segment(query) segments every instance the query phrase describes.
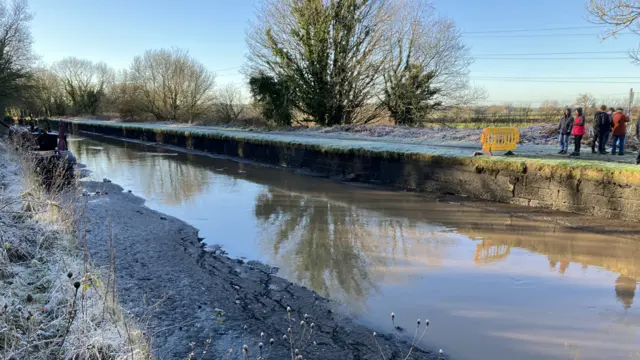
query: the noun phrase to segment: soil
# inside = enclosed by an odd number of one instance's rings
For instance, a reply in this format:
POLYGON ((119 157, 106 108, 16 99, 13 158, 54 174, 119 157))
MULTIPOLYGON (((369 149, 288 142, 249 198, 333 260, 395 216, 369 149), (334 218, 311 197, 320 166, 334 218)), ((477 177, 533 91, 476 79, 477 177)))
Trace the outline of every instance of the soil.
MULTIPOLYGON (((180 220, 149 209, 144 204, 144 200, 122 190, 118 185, 107 182, 85 182, 86 223, 79 229, 81 234, 86 230, 87 245, 92 260, 102 267, 110 263, 110 238, 114 252, 118 296, 121 304, 145 330, 157 359, 185 359, 192 350, 198 359, 206 349, 205 359, 225 358, 227 349, 233 349, 233 358, 240 358, 243 345, 248 345, 249 358, 254 359, 259 355, 258 342, 264 342, 263 355, 269 352, 272 359, 291 359, 290 342, 282 340, 289 327, 293 328, 289 338, 295 339, 295 348, 301 348, 304 359, 344 360, 349 359, 404 359, 409 350, 409 344, 398 339, 398 334, 372 336, 373 330, 361 326, 342 312, 338 304, 322 297, 313 291, 284 280, 276 275, 277 269, 255 262, 247 262, 204 250, 196 229, 180 220), (315 324, 313 334, 308 336, 311 322, 315 324), (275 344, 269 350, 269 338, 275 339, 275 344), (299 323, 306 318, 304 328, 299 323)), ((438 355, 413 348, 410 359, 436 359, 438 355)), ((413 330, 401 334, 412 336, 413 330)))

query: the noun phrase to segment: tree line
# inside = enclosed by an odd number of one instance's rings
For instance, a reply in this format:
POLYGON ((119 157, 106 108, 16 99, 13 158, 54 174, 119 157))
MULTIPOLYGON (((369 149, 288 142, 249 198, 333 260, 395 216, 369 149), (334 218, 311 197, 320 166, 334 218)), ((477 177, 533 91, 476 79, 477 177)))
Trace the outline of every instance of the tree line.
MULTIPOLYGON (((251 96, 252 104, 267 121, 282 126, 306 122, 326 126, 369 122, 385 117, 399 124, 412 125, 419 123, 443 105, 466 105, 484 96, 484 91, 470 87, 468 76, 472 57, 453 21, 440 17, 431 3, 419 0, 262 0, 247 36, 248 56, 243 70, 251 96)), ((114 114, 123 119, 144 120, 166 120, 188 122, 212 118, 228 122, 239 119, 245 107, 237 87, 215 88, 215 74, 182 49, 151 49, 134 58, 128 68, 116 71, 105 63, 70 57, 46 66, 38 65, 32 51, 32 40, 29 24, 32 18, 25 0, 0 0, 0 95, 4 107, 45 116, 114 114)))
MULTIPOLYGON (((473 59, 460 31, 452 20, 439 16, 433 4, 422 0, 259 0, 257 14, 250 26, 246 39, 249 52, 243 70, 251 97, 251 108, 256 109, 266 121, 282 126, 307 122, 325 126, 370 122, 384 118, 403 125, 418 125, 443 109, 462 109, 487 96, 483 90, 471 86, 468 75, 473 59)), ((215 87, 215 74, 182 49, 151 49, 134 58, 127 69, 116 71, 106 64, 70 57, 47 66, 39 65, 32 49, 33 41, 29 25, 33 17, 26 0, 0 0, 0 107, 46 116, 114 114, 123 119, 142 120, 167 120, 187 122, 214 119, 224 123, 238 120, 247 110, 238 87, 231 86, 215 87)), ((628 27, 635 31, 640 13, 630 0, 590 0, 588 8, 592 21, 611 26, 609 35, 628 27), (611 11, 612 6, 619 8, 619 12, 611 11)))

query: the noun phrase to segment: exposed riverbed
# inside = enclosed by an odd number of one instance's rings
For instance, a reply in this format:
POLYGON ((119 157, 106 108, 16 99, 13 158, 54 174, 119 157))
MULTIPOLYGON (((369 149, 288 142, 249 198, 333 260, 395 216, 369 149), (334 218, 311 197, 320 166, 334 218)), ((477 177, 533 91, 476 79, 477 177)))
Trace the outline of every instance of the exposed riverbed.
POLYGON ((427 349, 444 348, 452 359, 505 359, 629 358, 640 357, 640 312, 634 300, 640 269, 640 235, 632 229, 623 232, 605 231, 606 235, 567 229, 552 221, 542 222, 476 207, 435 200, 422 195, 349 186, 279 170, 115 140, 86 138, 70 140, 70 150, 91 170, 94 181, 107 178, 147 200, 147 206, 185 221, 197 228, 209 247, 220 246, 232 256, 261 261, 280 268, 279 275, 345 304, 345 309, 364 324, 381 331, 391 331, 389 313, 399 314, 395 324, 411 330, 416 318, 429 319, 433 327, 420 345, 427 349))

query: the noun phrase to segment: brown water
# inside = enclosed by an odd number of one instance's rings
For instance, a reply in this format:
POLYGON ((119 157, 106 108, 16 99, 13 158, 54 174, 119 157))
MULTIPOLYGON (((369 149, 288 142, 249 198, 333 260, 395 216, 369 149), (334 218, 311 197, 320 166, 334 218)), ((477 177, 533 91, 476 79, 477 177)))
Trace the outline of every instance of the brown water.
POLYGON ((146 199, 149 207, 184 220, 198 228, 208 244, 220 244, 232 256, 259 260, 280 268, 280 275, 343 303, 345 311, 380 332, 392 332, 389 313, 396 312, 396 324, 406 329, 404 336, 411 338, 416 318, 431 320, 430 332, 420 345, 428 349, 443 349, 453 359, 640 359, 640 312, 634 298, 640 273, 640 234, 629 231, 623 236, 613 231, 608 236, 572 230, 550 221, 542 222, 461 204, 436 201, 420 194, 376 190, 344 185, 278 170, 107 139, 74 139, 68 144, 80 161, 93 171, 92 178, 100 180, 106 177, 146 199))

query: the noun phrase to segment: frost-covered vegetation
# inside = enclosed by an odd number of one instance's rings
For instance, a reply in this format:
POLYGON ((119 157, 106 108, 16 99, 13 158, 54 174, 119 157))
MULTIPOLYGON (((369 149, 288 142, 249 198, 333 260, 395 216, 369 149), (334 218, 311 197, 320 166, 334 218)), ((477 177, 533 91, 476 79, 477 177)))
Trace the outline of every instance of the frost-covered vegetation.
POLYGON ((89 261, 83 243, 83 236, 74 231, 76 224, 82 220, 82 207, 77 207, 74 187, 64 189, 55 185, 60 183, 55 178, 49 191, 44 190, 35 171, 33 157, 27 153, 13 150, 4 139, 0 140, 0 273, 0 358, 44 360, 55 359, 148 359, 147 345, 132 320, 123 314, 116 301, 111 271, 94 268, 89 261))

